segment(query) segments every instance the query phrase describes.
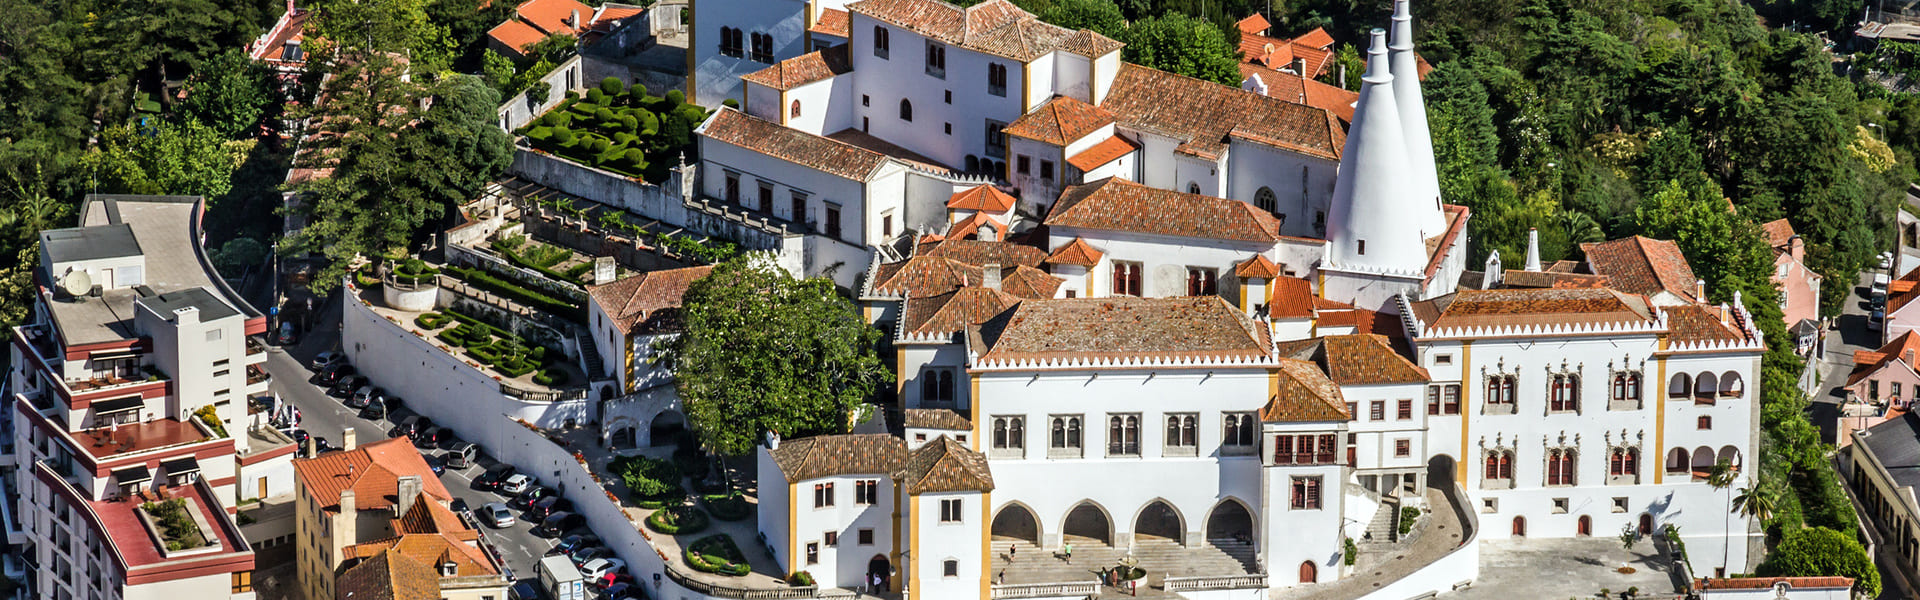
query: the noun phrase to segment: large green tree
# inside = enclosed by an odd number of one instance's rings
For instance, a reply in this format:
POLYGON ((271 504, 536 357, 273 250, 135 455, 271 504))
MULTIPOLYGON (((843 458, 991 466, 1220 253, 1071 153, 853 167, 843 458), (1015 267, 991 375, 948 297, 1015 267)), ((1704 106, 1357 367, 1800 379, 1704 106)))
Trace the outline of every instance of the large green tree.
POLYGON ((278 99, 278 90, 267 70, 238 49, 232 49, 209 60, 187 80, 184 98, 176 108, 179 118, 200 122, 222 137, 233 137, 258 124, 270 105, 278 99))
POLYGON ((1238 50, 1220 29, 1205 20, 1176 13, 1138 20, 1126 29, 1121 41, 1126 43, 1122 58, 1127 62, 1236 87, 1240 82, 1238 50))
POLYGON ((1822 526, 1789 532, 1768 559, 1756 568, 1756 574, 1763 576, 1841 576, 1854 578, 1857 592, 1869 598, 1878 597, 1881 587, 1879 572, 1860 544, 1849 535, 1822 526))
POLYGON ((233 142, 213 129, 193 120, 177 124, 162 120, 153 120, 145 128, 129 123, 109 127, 103 134, 99 145, 85 156, 83 166, 93 178, 93 187, 103 193, 166 194, 217 196, 230 190, 232 176, 251 148, 253 141, 233 142))
POLYGON ((796 279, 763 258, 742 258, 718 264, 709 275, 691 285, 680 311, 686 330, 660 345, 655 361, 672 370, 689 420, 705 448, 723 455, 748 454, 766 431, 772 431, 789 438, 846 432, 869 413, 866 401, 890 375, 875 352, 881 333, 863 320, 855 306, 826 278, 796 279))

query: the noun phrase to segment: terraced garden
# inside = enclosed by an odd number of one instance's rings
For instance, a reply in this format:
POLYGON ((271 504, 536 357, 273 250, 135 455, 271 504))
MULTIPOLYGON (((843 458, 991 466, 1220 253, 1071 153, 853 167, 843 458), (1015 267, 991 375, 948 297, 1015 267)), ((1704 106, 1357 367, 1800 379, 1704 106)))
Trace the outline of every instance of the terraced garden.
POLYGON ((525 137, 534 148, 599 168, 654 183, 664 181, 681 154, 694 152, 693 130, 710 113, 705 108, 686 103, 682 92, 673 89, 664 97, 650 96, 642 87, 630 87, 614 77, 608 77, 581 97, 570 97, 547 113, 514 133, 525 137))

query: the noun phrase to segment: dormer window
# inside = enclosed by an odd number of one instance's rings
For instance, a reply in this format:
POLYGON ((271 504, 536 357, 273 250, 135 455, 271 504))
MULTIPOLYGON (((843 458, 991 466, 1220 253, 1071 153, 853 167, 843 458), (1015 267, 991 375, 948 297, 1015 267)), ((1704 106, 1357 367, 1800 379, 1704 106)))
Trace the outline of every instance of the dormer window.
POLYGON ((451 577, 457 575, 458 569, 458 565, 455 563, 450 561, 440 564, 440 571, 442 577, 451 577))

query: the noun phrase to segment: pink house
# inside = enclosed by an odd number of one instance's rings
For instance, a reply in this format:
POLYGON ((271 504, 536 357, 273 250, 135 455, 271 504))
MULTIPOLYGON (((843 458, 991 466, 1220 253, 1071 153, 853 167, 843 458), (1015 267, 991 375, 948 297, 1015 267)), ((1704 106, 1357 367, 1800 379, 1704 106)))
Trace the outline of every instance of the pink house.
POLYGON ((1776 287, 1782 291, 1781 301, 1786 325, 1789 329, 1795 329, 1804 321, 1818 321, 1819 315, 1821 277, 1805 264, 1804 243, 1786 219, 1779 219, 1762 225, 1775 254, 1774 272, 1771 278, 1776 287))
POLYGON ((1904 407, 1920 395, 1920 373, 1915 373, 1915 365, 1920 363, 1920 333, 1908 331, 1876 351, 1858 351, 1854 357, 1854 369, 1847 379, 1846 388, 1853 396, 1870 404, 1904 407))

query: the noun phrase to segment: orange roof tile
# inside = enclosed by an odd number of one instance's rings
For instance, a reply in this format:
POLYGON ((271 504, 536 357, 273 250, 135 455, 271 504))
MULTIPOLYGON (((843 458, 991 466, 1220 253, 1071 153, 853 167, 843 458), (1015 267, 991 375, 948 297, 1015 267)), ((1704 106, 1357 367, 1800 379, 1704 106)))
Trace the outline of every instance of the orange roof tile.
POLYGON ((587 21, 594 12, 592 8, 575 0, 530 0, 516 8, 516 15, 522 20, 547 34, 559 32, 576 32, 587 28, 587 21))
POLYGON ((1907 280, 1894 280, 1889 283, 1889 293, 1902 293, 1911 291, 1916 288, 1916 282, 1907 280))
POLYGON ((1035 268, 1024 266, 1002 267, 1001 290, 1014 296, 1025 299, 1047 299, 1054 298, 1059 287, 1066 281, 1035 268))
POLYGON ((1908 290, 1903 293, 1894 291, 1894 284, 1902 282, 1913 282, 1920 281, 1920 266, 1916 268, 1889 283, 1889 296, 1884 314, 1891 315, 1900 310, 1913 299, 1920 296, 1920 290, 1908 284, 1900 285, 1908 290))
POLYGON ((1279 391, 1260 412, 1261 420, 1268 422, 1297 422, 1346 421, 1352 419, 1345 409, 1343 397, 1338 386, 1315 364, 1301 360, 1284 358, 1279 360, 1279 391))
POLYGON ((1580 244, 1592 273, 1608 276, 1613 287, 1624 292, 1651 296, 1663 291, 1669 292, 1687 301, 1698 301, 1695 295, 1696 277, 1686 258, 1673 242, 1637 236, 1604 242, 1580 244))
POLYGON ((1294 38, 1292 41, 1296 44, 1323 50, 1330 50, 1334 42, 1333 38, 1323 28, 1317 27, 1316 28, 1294 38))
POLYGON ((1217 296, 1136 298, 1129 297, 1029 300, 975 328, 971 337, 984 361, 1108 358, 1210 357, 1217 359, 1244 359, 1270 357, 1271 342, 1266 329, 1217 296))
POLYGON ((1361 332, 1356 334, 1319 337, 1316 346, 1302 349, 1293 358, 1312 360, 1323 367, 1331 379, 1342 385, 1424 383, 1430 379, 1427 370, 1416 365, 1397 350, 1389 337, 1381 334, 1361 332))
POLYGON ((1855 365, 1848 378, 1846 385, 1850 387, 1897 360, 1906 362, 1905 367, 1911 369, 1920 366, 1920 335, 1911 330, 1905 332, 1876 351, 1856 351, 1854 358, 1855 365))
POLYGON ((939 295, 927 297, 909 297, 903 304, 900 323, 903 332, 920 335, 951 334, 984 322, 1019 303, 1020 299, 999 290, 977 287, 963 287, 939 295))
POLYGON ((980 285, 983 276, 981 267, 946 258, 926 256, 916 256, 905 261, 879 264, 873 275, 871 287, 874 292, 890 296, 929 297, 944 294, 959 288, 980 285))
POLYGON ((1084 173, 1105 165, 1137 149, 1137 146, 1121 137, 1116 135, 1094 145, 1067 159, 1067 163, 1084 173))
POLYGON ((337 511, 340 493, 350 489, 355 492, 356 507, 361 510, 391 507, 397 500, 398 479, 403 476, 418 476, 422 478, 423 492, 440 500, 450 501, 453 497, 407 438, 401 437, 364 444, 352 450, 324 454, 314 458, 294 461, 296 473, 318 505, 330 511, 337 511))
POLYGON ((1269 283, 1270 289, 1268 305, 1269 317, 1276 319, 1286 319, 1309 318, 1314 316, 1314 299, 1310 282, 1301 278, 1284 277, 1274 279, 1269 283))
POLYGON ((1270 242, 1280 240, 1280 222, 1271 215, 1245 202, 1160 189, 1114 177, 1067 188, 1044 223, 1051 227, 1071 227, 1196 238, 1270 242))
POLYGON ((702 133, 706 138, 751 150, 798 165, 855 181, 864 181, 888 160, 885 155, 847 143, 789 128, 754 117, 733 109, 721 108, 704 126, 702 133))
POLYGON ((344 554, 350 558, 368 558, 392 551, 423 564, 432 565, 455 564, 457 576, 499 575, 499 571, 476 545, 452 537, 446 534, 406 534, 399 536, 352 545, 344 548, 344 554))
POLYGON ((1761 225, 1763 231, 1767 237, 1771 246, 1775 248, 1782 248, 1788 246, 1792 237, 1796 234, 1791 222, 1784 217, 1761 225))
POLYGON ((544 39, 547 35, 517 19, 508 19, 488 32, 488 36, 503 46, 523 53, 531 46, 544 39))
POLYGON ((1097 265, 1104 254, 1095 249, 1082 238, 1074 238, 1071 242, 1055 250, 1046 260, 1047 264, 1076 265, 1090 268, 1097 265))
POLYGON ((1431 328, 1464 328, 1537 325, 1646 323, 1654 319, 1654 309, 1644 296, 1628 294, 1612 289, 1515 288, 1495 290, 1461 290, 1453 294, 1412 304, 1415 314, 1431 328))
POLYGON ((742 80, 785 91, 804 85, 826 80, 851 71, 852 67, 849 59, 847 43, 785 60, 763 69, 741 76, 742 80))
POLYGON ((1057 146, 1065 146, 1114 123, 1113 115, 1101 108, 1070 97, 1056 96, 1036 109, 1026 113, 1004 128, 1007 135, 1029 139, 1057 146))
POLYGON ((1663 308, 1662 310, 1668 317, 1669 336, 1673 341, 1686 342, 1725 341, 1730 342, 1746 340, 1746 336, 1729 312, 1718 307, 1701 304, 1689 304, 1663 308))
POLYGON ((589 300, 601 308, 615 328, 625 334, 658 332, 678 328, 678 310, 687 291, 693 282, 711 273, 712 265, 642 273, 601 285, 588 287, 589 300))
POLYGON ((1405 335, 1399 316, 1363 309, 1349 307, 1321 308, 1316 314, 1316 326, 1321 328, 1352 327, 1356 333, 1368 333, 1395 337, 1405 335))
POLYGON ((947 204, 948 208, 954 210, 970 210, 997 213, 1003 213, 1013 208, 1016 202, 1014 198, 991 185, 983 184, 952 194, 947 204))
POLYGON ((336 598, 360 600, 436 600, 441 598, 438 570, 390 549, 374 555, 341 573, 335 581, 336 598))
POLYGON ((991 238, 982 241, 996 241, 1008 231, 1006 225, 985 212, 975 212, 960 221, 953 223, 943 237, 950 241, 976 239, 981 228, 990 228, 992 233, 986 237, 991 238))
POLYGON ((1243 34, 1261 34, 1271 27, 1271 23, 1262 15, 1256 13, 1236 22, 1236 29, 1243 34))
POLYGON ((898 476, 909 494, 966 491, 990 492, 995 488, 988 462, 984 455, 967 447, 948 436, 942 435, 937 439, 910 452, 898 476))
POLYGON ((1340 118, 1342 122, 1351 122, 1358 97, 1358 93, 1294 74, 1280 71, 1258 64, 1242 62, 1239 66, 1243 79, 1258 76, 1262 84, 1266 86, 1266 96, 1325 110, 1340 118))
POLYGON ((846 5, 846 9, 945 43, 1024 62, 1031 61, 1056 50, 1064 50, 1091 57, 1102 56, 1119 50, 1124 44, 1088 30, 1071 30, 1043 22, 1007 0, 988 0, 964 8, 937 0, 863 0, 846 5))
POLYGON ((1239 46, 1244 62, 1270 66, 1277 64, 1282 67, 1289 66, 1293 58, 1289 42, 1257 34, 1242 33, 1239 46))
POLYGON ((843 434, 815 436, 784 441, 769 452, 785 481, 795 482, 837 475, 866 474, 891 474, 907 460, 904 440, 889 434, 843 434))
POLYGON ((1229 136, 1309 155, 1337 160, 1345 143, 1345 131, 1328 111, 1214 83, 1131 64, 1124 63, 1102 108, 1113 114, 1116 122, 1127 127, 1179 139, 1178 153, 1216 160, 1227 148, 1229 136))
POLYGON ((818 19, 808 32, 843 38, 849 38, 850 14, 844 10, 829 8, 824 8, 818 19))
POLYGON ((949 259, 973 266, 996 264, 1008 267, 1016 265, 1034 267, 1041 265, 1046 256, 1045 250, 1032 246, 1015 242, 954 239, 946 239, 919 251, 920 256, 949 259))
POLYGON ((1250 278, 1275 279, 1280 275, 1278 265, 1263 255, 1256 255, 1251 258, 1236 265, 1235 276, 1242 278, 1250 278))

